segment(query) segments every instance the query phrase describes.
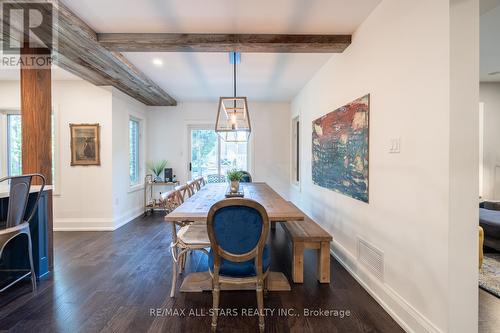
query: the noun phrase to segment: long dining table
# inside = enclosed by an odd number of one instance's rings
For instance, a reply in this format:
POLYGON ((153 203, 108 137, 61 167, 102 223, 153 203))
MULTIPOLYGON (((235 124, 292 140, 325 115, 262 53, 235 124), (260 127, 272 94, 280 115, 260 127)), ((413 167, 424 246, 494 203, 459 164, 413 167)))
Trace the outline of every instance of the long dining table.
MULTIPOLYGON (((219 201, 224 199, 229 184, 223 183, 215 183, 204 186, 182 204, 165 216, 165 221, 170 222, 206 222, 209 211, 212 205, 219 201)), ((270 221, 273 222, 301 221, 305 218, 302 212, 272 189, 268 184, 264 183, 255 182, 253 183, 241 183, 240 186, 243 190, 244 198, 255 200, 261 204, 266 210, 270 221)), ((180 289, 181 292, 200 292, 206 290, 211 290, 212 284, 211 277, 208 272, 194 272, 190 273, 185 276, 180 289)), ((268 289, 271 291, 290 291, 290 285, 286 277, 283 273, 270 271, 268 278, 268 289)), ((235 289, 233 285, 222 286, 221 289, 235 289)), ((236 289, 246 289, 251 287, 240 286, 236 289)))

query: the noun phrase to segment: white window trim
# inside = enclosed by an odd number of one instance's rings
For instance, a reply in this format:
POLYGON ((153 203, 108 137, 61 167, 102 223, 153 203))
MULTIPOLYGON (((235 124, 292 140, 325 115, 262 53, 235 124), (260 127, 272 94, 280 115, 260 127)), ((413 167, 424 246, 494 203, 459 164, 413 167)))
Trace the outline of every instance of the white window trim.
MULTIPOLYGON (((52 186, 53 190, 53 196, 61 196, 61 184, 60 151, 61 153, 60 146, 61 141, 60 138, 60 105, 52 110, 54 125, 54 133, 55 137, 53 138, 54 142, 54 154, 52 158, 52 162, 54 167, 54 177, 52 186)), ((2 129, 0 139, 0 175, 7 175, 8 166, 7 149, 8 138, 7 137, 8 133, 7 128, 7 115, 12 114, 20 114, 20 109, 5 109, 0 111, 0 128, 2 129)))
MULTIPOLYGON (((139 139, 138 146, 139 150, 138 159, 138 183, 134 184, 130 183, 130 174, 128 174, 129 183, 129 187, 128 192, 129 193, 135 192, 144 189, 144 176, 145 178, 144 170, 144 166, 143 168, 145 158, 144 153, 145 147, 143 137, 143 119, 135 115, 129 114, 129 118, 127 122, 127 130, 129 140, 130 138, 130 134, 129 132, 130 120, 138 122, 139 139)), ((128 161, 130 164, 130 154, 129 152, 128 161)), ((130 148, 130 140, 128 143, 128 148, 130 148)))
POLYGON ((301 126, 302 122, 300 113, 292 116, 291 125, 291 132, 290 159, 291 163, 290 164, 290 184, 300 191, 301 190, 302 176, 302 170, 303 168, 299 166, 299 181, 296 180, 296 172, 295 167, 297 162, 298 161, 299 165, 301 160, 302 150, 300 146, 301 143, 300 138, 303 134, 301 126), (299 129, 299 140, 297 143, 295 130, 296 128, 296 122, 299 122, 298 131, 299 129), (296 151, 298 145, 299 154, 297 156, 296 151), (294 159, 296 156, 297 161, 294 159))

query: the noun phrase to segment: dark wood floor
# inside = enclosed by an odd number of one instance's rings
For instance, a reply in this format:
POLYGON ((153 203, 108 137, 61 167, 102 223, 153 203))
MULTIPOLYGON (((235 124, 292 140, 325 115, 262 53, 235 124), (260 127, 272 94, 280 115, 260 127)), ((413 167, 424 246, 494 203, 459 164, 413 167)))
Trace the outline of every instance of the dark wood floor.
MULTIPOLYGON (((150 315, 150 309, 196 309, 207 312, 211 305, 211 293, 178 293, 174 299, 169 297, 171 278, 171 260, 169 256, 170 228, 159 214, 138 219, 114 232, 58 232, 55 236, 55 271, 51 277, 40 282, 37 294, 32 294, 28 283, 24 283, 0 295, 0 331, 19 332, 171 332, 208 332, 210 325, 210 316, 174 316, 156 317, 150 315)), ((312 253, 307 253, 305 259, 305 284, 292 286, 292 292, 270 292, 264 303, 267 309, 293 309, 299 316, 290 317, 274 315, 266 317, 266 332, 403 332, 391 318, 332 257, 331 285, 320 285, 314 278, 316 259, 312 253), (303 308, 351 311, 349 317, 304 317, 303 308)), ((286 238, 279 226, 270 236, 272 255, 272 269, 282 271, 290 278, 290 256, 286 238)), ((257 317, 232 316, 226 316, 219 319, 220 332, 257 332, 257 317)), ((221 308, 236 308, 240 314, 242 309, 256 308, 255 292, 221 292, 221 308)), ((204 255, 196 254, 189 258, 187 270, 206 270, 206 261, 204 255)))

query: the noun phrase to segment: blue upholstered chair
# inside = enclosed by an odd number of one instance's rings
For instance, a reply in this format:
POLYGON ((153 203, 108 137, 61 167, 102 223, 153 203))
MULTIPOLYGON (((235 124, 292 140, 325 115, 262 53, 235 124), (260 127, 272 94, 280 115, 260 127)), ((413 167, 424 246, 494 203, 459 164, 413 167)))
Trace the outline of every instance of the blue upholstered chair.
POLYGON ((252 181, 252 177, 250 173, 246 171, 241 171, 242 175, 243 173, 243 177, 241 181, 242 182, 247 183, 251 183, 252 181))
MULTIPOLYGON (((209 268, 213 281, 213 308, 219 308, 219 302, 220 284, 241 284, 256 283, 257 303, 259 311, 259 331, 264 332, 264 318, 261 314, 263 310, 263 292, 270 265, 270 254, 267 245, 265 244, 269 230, 269 219, 265 208, 255 200, 236 198, 222 200, 214 204, 210 209, 207 220, 207 226, 211 247, 209 255, 209 268)), ((212 319, 212 331, 216 331, 217 323, 217 312, 214 311, 212 319)))

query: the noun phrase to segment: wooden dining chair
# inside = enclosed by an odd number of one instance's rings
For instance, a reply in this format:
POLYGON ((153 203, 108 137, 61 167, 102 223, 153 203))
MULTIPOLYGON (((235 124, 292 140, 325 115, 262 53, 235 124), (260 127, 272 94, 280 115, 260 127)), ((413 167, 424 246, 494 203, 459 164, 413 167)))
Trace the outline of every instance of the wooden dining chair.
POLYGON ((199 188, 197 186, 197 181, 195 180, 191 180, 187 182, 187 184, 191 192, 191 195, 195 194, 198 190, 199 188))
POLYGON ((185 201, 186 200, 193 195, 189 186, 187 185, 189 184, 183 184, 185 185, 176 186, 175 189, 177 191, 178 199, 177 199, 180 204, 184 203, 185 201))
POLYGON ((192 253, 192 251, 201 251, 208 255, 208 251, 206 249, 210 247, 210 242, 208 238, 207 229, 205 223, 200 223, 185 221, 179 221, 177 222, 172 222, 172 242, 170 246, 173 263, 172 268, 172 282, 170 296, 174 298, 177 281, 177 275, 182 272, 185 268, 188 253, 192 253))
POLYGON ((27 238, 26 246, 30 267, 29 271, 0 290, 2 292, 28 276, 31 276, 32 286, 33 293, 36 289, 36 278, 33 261, 32 248, 32 242, 30 232, 30 222, 34 216, 37 209, 38 203, 46 183, 45 177, 40 174, 27 174, 25 175, 1 178, 0 183, 10 182, 9 199, 7 210, 7 219, 4 226, 0 231, 0 260, 1 262, 2 253, 8 243, 17 238, 23 235, 27 238), (31 205, 31 213, 27 214, 28 203, 32 181, 35 176, 41 180, 41 185, 37 193, 35 200, 31 205))
MULTIPOLYGON (((259 326, 260 332, 264 332, 263 302, 263 294, 270 265, 270 257, 269 248, 265 244, 269 230, 269 219, 265 208, 257 202, 250 199, 231 198, 219 201, 210 208, 207 219, 207 227, 211 248, 209 255, 209 270, 212 277, 213 287, 213 309, 219 308, 220 283, 229 284, 247 284, 254 283, 256 287, 257 303, 259 314, 259 326)), ((214 310, 211 327, 212 331, 216 331, 218 315, 214 310)))
POLYGON ((205 187, 205 182, 204 177, 199 177, 195 179, 197 191, 199 191, 204 185, 205 187))
POLYGON ((202 176, 203 177, 199 177, 200 186, 202 187, 206 185, 206 182, 204 177, 202 176))
POLYGON ((161 205, 164 209, 165 213, 168 213, 172 211, 176 208, 181 204, 179 196, 178 191, 174 190, 166 192, 160 194, 160 201, 161 205))

